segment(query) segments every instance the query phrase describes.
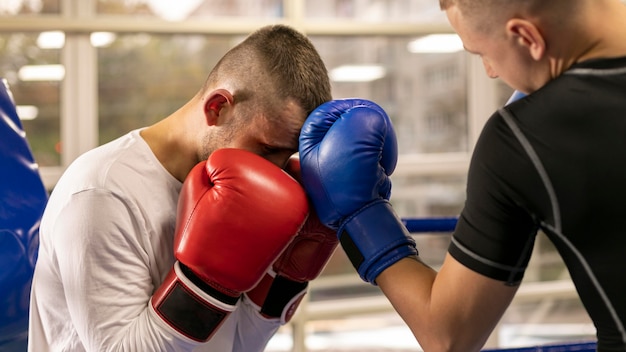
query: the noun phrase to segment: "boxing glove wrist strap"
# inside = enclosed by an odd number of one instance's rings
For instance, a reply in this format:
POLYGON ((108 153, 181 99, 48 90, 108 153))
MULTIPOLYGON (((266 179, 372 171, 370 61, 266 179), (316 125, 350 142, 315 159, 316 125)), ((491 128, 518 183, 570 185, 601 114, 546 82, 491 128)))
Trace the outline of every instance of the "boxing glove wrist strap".
MULTIPOLYGON (((223 301, 200 288, 194 281, 200 280, 194 274, 190 275, 193 279, 187 276, 191 271, 176 261, 174 267, 152 297, 151 306, 160 318, 179 333, 193 340, 201 342, 208 341, 229 314, 234 311, 239 297, 226 296, 220 293, 218 297, 227 298, 223 301)), ((206 284, 202 283, 202 287, 206 288, 206 284)), ((212 288, 210 292, 218 292, 212 288)))
POLYGON ((280 318, 283 324, 289 321, 295 312, 300 302, 304 296, 309 282, 300 282, 294 281, 279 275, 274 278, 274 279, 262 308, 261 313, 267 316, 280 318))
POLYGON ((343 221, 338 231, 339 239, 343 248, 351 262, 363 280, 375 285, 375 278, 385 269, 406 256, 417 256, 418 252, 414 241, 401 221, 394 212, 389 202, 385 200, 378 200, 367 205, 343 221))
POLYGON ((264 316, 270 318, 278 318, 284 324, 290 321, 294 314, 302 299, 307 292, 308 282, 303 282, 295 281, 280 275, 277 275, 271 270, 255 288, 246 294, 251 301, 257 306, 260 313, 264 316))
POLYGON ((216 299, 227 304, 232 305, 236 304, 240 297, 234 297, 223 293, 214 288, 207 284, 203 281, 189 268, 182 263, 178 262, 181 272, 194 284, 203 292, 216 299))

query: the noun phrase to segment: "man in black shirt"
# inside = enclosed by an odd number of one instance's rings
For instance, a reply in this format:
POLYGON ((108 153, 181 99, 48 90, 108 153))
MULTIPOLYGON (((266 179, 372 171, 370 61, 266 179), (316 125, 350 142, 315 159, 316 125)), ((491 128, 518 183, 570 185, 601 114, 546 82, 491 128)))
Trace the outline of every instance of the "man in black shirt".
MULTIPOLYGON (((597 328, 598 352, 626 351, 626 280, 621 276, 626 267, 626 57, 626 6, 617 0, 440 0, 440 4, 468 52, 480 55, 488 76, 501 79, 513 88, 528 95, 496 111, 486 124, 476 145, 469 170, 466 203, 454 232, 448 253, 439 272, 421 263, 408 236, 399 219, 391 221, 392 208, 384 205, 386 189, 371 192, 343 186, 363 175, 379 175, 380 179, 371 181, 375 186, 388 184, 388 171, 382 163, 366 163, 367 155, 353 155, 344 163, 327 163, 328 153, 313 154, 317 142, 311 142, 328 123, 306 123, 300 136, 302 165, 307 190, 311 193, 317 209, 330 214, 327 224, 338 229, 342 245, 365 280, 378 285, 410 328, 425 351, 479 351, 513 298, 523 277, 538 230, 544 231, 561 254, 584 304, 597 328), (318 189, 355 190, 354 194, 339 196, 318 189), (375 205, 380 224, 371 222, 365 217, 375 205)), ((349 118, 373 118, 384 115, 370 104, 334 102, 308 117, 326 122, 339 115, 342 125, 349 118)), ((319 145, 333 144, 333 150, 342 150, 354 143, 347 136, 350 132, 333 125, 319 145)), ((369 159, 389 157, 388 147, 377 142, 391 139, 388 131, 371 137, 351 136, 365 139, 381 152, 369 159)))

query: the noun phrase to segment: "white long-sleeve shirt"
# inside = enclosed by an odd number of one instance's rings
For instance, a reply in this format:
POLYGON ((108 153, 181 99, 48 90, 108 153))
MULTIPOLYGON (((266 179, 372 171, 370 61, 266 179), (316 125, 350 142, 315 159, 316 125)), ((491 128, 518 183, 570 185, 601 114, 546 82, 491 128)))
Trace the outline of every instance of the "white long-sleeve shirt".
POLYGON ((162 282, 174 263, 173 242, 177 201, 182 184, 162 166, 140 135, 139 129, 82 155, 64 173, 52 193, 43 216, 39 232, 40 248, 32 285, 29 324, 29 352, 61 351, 65 352, 92 351, 191 351, 244 352, 261 351, 280 325, 278 321, 265 319, 246 301, 242 301, 208 343, 201 344, 184 337, 166 324, 150 308, 150 297, 162 282))

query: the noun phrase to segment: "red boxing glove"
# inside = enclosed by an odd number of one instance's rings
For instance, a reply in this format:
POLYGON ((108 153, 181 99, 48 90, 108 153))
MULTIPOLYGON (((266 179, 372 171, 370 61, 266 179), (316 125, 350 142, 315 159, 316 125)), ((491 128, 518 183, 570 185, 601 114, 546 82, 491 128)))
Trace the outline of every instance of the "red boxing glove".
POLYGON ((285 172, 264 158, 249 152, 237 149, 220 149, 211 154, 208 160, 193 168, 184 183, 180 194, 174 248, 177 261, 165 280, 152 297, 152 307, 159 317, 179 333, 197 341, 207 341, 235 308, 241 294, 253 288, 261 279, 267 270, 291 241, 307 217, 308 205, 305 193, 299 183, 285 172))
MULTIPOLYGON (((299 233, 275 262, 270 270, 256 287, 246 294, 253 303, 258 306, 261 313, 266 317, 279 318, 283 324, 289 321, 295 312, 307 290, 308 282, 318 277, 334 252, 338 244, 338 239, 335 231, 322 224, 311 206, 309 216, 299 233)), ((285 170, 300 182, 300 166, 298 157, 291 157, 285 170)))

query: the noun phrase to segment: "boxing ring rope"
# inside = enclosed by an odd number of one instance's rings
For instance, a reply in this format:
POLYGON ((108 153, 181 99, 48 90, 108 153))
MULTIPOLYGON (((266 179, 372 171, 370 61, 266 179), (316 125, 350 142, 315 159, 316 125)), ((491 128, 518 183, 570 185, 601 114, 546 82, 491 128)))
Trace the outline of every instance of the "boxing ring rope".
POLYGON ((444 232, 448 233, 453 231, 456 225, 458 218, 456 217, 432 217, 430 218, 403 218, 401 219, 403 223, 410 233, 444 232))
POLYGON ((580 342, 582 343, 561 344, 547 345, 528 347, 519 348, 503 349, 488 349, 482 351, 484 352, 550 352, 572 352, 576 351, 581 352, 595 352, 597 346, 595 342, 580 342))

